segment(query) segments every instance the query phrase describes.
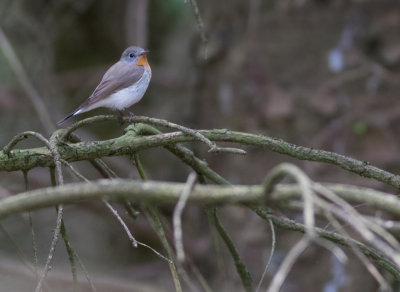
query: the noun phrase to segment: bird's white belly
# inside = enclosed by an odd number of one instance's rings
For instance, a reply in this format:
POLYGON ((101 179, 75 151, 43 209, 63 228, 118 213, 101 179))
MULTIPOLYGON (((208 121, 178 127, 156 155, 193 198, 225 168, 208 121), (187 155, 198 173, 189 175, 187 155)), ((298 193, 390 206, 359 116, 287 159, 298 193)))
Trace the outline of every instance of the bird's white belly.
POLYGON ((136 83, 128 87, 118 91, 106 98, 97 102, 91 106, 90 106, 88 110, 100 107, 104 107, 113 109, 118 110, 123 110, 135 104, 141 100, 145 93, 148 87, 151 77, 151 72, 146 68, 140 80, 136 83))

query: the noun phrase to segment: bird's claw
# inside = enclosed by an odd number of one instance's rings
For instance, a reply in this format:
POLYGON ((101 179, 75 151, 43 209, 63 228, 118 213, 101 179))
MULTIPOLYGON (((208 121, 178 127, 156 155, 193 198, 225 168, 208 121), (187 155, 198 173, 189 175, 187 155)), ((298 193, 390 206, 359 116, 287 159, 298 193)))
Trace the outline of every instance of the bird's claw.
POLYGON ((124 113, 122 111, 118 111, 119 115, 118 116, 118 120, 121 125, 121 127, 124 123, 124 113))
POLYGON ((135 116, 133 112, 129 112, 129 116, 128 123, 131 123, 134 116, 135 116))

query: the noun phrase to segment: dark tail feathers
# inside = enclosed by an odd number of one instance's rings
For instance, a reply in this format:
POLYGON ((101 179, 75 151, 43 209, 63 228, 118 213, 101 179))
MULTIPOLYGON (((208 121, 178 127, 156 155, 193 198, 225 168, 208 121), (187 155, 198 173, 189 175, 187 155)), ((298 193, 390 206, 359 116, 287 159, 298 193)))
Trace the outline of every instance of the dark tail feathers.
POLYGON ((74 116, 77 110, 76 110, 72 112, 64 118, 58 122, 57 121, 57 125, 59 125, 59 126, 65 122, 67 120, 73 116, 74 116))

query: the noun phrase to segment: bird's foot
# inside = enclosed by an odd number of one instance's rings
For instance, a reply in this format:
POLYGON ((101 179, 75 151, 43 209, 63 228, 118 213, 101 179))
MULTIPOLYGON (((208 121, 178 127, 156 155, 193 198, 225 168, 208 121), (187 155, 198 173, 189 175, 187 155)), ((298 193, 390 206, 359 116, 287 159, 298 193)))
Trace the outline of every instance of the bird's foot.
POLYGON ((133 112, 129 112, 129 116, 128 123, 131 123, 134 116, 135 116, 133 112))
POLYGON ((122 125, 123 125, 125 121, 124 120, 124 113, 122 111, 118 111, 119 114, 118 119, 118 120, 122 127, 122 125))

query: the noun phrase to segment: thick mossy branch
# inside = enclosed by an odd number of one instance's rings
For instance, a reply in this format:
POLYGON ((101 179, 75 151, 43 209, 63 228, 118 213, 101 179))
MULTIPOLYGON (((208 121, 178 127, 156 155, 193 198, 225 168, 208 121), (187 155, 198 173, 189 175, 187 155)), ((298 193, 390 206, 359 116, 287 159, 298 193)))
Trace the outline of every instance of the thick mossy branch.
MULTIPOLYGON (((211 141, 220 142, 227 142, 238 143, 242 145, 249 145, 287 155, 301 160, 305 160, 329 163, 367 178, 372 178, 400 189, 400 176, 388 172, 371 165, 367 162, 358 160, 331 152, 299 146, 286 142, 282 140, 265 136, 233 131, 223 129, 221 130, 203 130, 199 132, 211 141)), ((157 147, 173 146, 179 143, 196 141, 195 137, 179 132, 173 132, 142 137, 136 135, 140 128, 148 126, 141 124, 127 126, 124 134, 118 138, 101 141, 80 142, 75 144, 60 141, 58 145, 58 151, 62 159, 71 162, 85 160, 91 160, 102 157, 111 156, 131 155, 136 152, 146 149, 157 147)), ((0 150, 0 171, 8 171, 27 170, 37 167, 48 167, 54 165, 54 160, 49 150, 44 147, 38 148, 13 150, 8 154, 0 150)), ((55 132, 62 137, 62 132, 55 132)))
MULTIPOLYGON (((178 183, 147 181, 143 182, 124 179, 104 179, 89 183, 73 183, 61 186, 44 188, 18 194, 14 196, 5 198, 0 200, 0 218, 10 215, 35 209, 53 206, 59 204, 70 204, 85 200, 117 200, 124 198, 143 203, 157 203, 157 205, 167 203, 176 203, 179 199, 185 185, 184 183, 178 183)), ((282 202, 292 199, 301 198, 301 192, 297 185, 277 185, 272 193, 266 199, 263 185, 196 185, 188 201, 193 203, 208 204, 227 204, 267 202, 271 204, 282 202)), ((367 188, 358 187, 336 184, 329 184, 325 186, 347 200, 354 202, 361 202, 367 206, 372 206, 377 209, 387 211, 400 215, 400 200, 397 196, 367 188)))

